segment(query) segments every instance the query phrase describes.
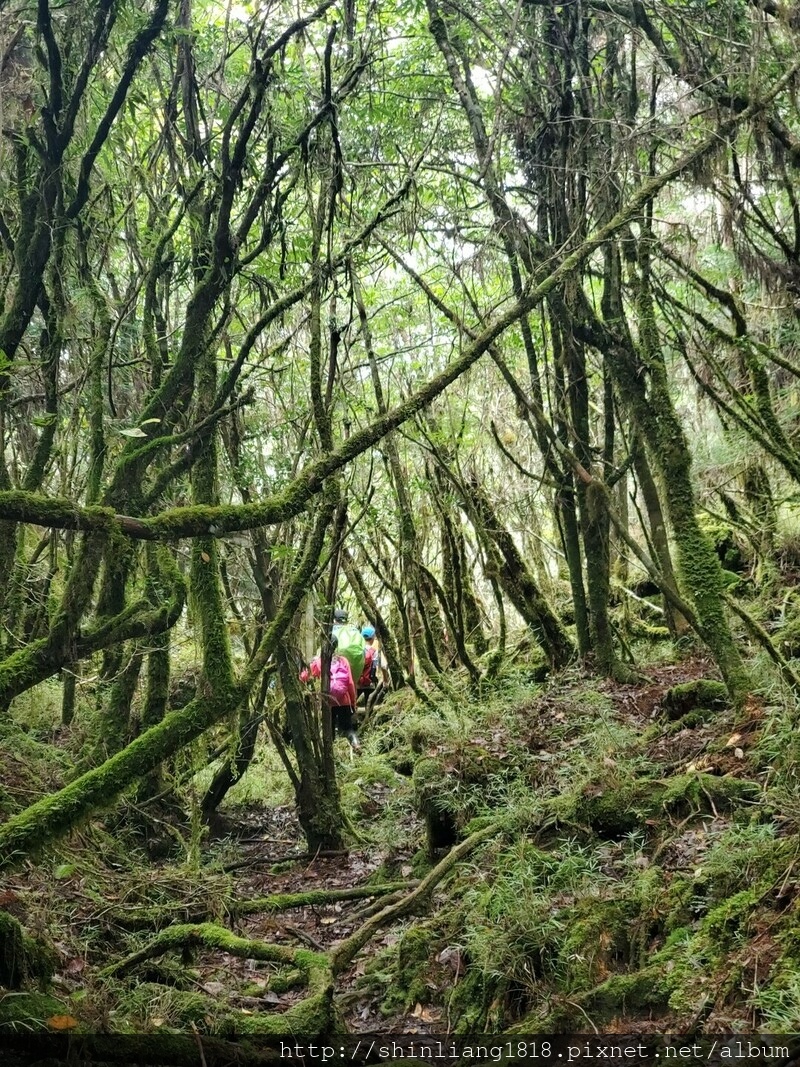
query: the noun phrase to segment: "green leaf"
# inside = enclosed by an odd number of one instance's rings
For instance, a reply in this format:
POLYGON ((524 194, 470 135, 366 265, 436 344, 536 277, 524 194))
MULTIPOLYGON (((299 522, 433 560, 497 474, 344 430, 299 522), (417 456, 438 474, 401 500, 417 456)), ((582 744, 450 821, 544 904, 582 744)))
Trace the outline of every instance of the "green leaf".
POLYGON ((135 427, 133 428, 122 429, 119 431, 122 436, 133 438, 145 438, 148 436, 146 432, 139 427, 135 427))
POLYGON ((54 877, 57 879, 64 879, 70 877, 76 870, 76 864, 65 863, 59 865, 54 872, 54 877))

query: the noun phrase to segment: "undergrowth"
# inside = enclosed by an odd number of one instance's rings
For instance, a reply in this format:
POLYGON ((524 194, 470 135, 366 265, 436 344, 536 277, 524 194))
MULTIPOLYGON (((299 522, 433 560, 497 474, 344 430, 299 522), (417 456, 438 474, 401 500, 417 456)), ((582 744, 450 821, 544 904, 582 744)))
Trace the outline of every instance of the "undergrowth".
MULTIPOLYGON (((549 684, 533 684, 526 669, 507 670, 492 686, 431 712, 402 694, 389 695, 355 758, 344 741, 335 742, 337 774, 353 850, 370 858, 362 876, 380 880, 423 876, 450 845, 480 825, 500 819, 503 830, 448 876, 427 916, 403 920, 356 971, 343 1003, 371 1004, 394 1021, 408 1013, 446 1023, 453 1032, 580 1032, 617 1026, 679 1032, 687 1028, 789 1030, 800 1027, 800 925, 797 906, 800 748, 795 701, 762 663, 761 705, 744 726, 729 711, 693 709, 671 722, 660 713, 666 690, 685 676, 660 645, 639 686, 615 687, 571 670, 549 684)), ((59 944, 62 968, 55 987, 87 1025, 124 1032, 225 1030, 238 996, 259 996, 259 990, 204 962, 202 982, 176 960, 150 965, 134 983, 98 980, 97 970, 173 921, 183 921, 195 911, 223 922, 243 890, 235 872, 243 853, 236 834, 211 835, 199 822, 199 801, 214 769, 192 771, 219 739, 211 737, 173 765, 163 781, 184 812, 177 820, 153 813, 144 830, 135 794, 40 858, 41 875, 24 895, 27 930, 59 944), (169 849, 158 862, 148 854, 148 836, 160 817, 169 849)), ((10 811, 22 807, 37 778, 55 784, 70 773, 70 736, 57 736, 56 706, 51 700, 25 733, 12 720, 0 738, 16 774, 0 801, 10 811)), ((284 833, 297 835, 287 777, 273 747, 262 739, 248 772, 227 796, 222 812, 232 827, 286 814, 284 833)), ((273 875, 292 868, 255 866, 248 893, 268 892, 273 875)), ((266 854, 303 848, 296 839, 264 843, 266 854)), ((685 668, 687 679, 707 675, 701 661, 685 668)))

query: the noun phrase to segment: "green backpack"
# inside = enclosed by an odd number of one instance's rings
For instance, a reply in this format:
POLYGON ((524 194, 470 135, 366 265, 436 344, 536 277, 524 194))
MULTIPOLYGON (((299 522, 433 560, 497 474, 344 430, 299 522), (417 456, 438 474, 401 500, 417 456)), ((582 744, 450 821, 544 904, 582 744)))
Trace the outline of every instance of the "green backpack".
POLYGON ((347 660, 351 668, 354 682, 358 681, 364 669, 365 662, 366 646, 362 635, 356 627, 346 624, 333 627, 333 633, 337 640, 337 652, 347 660))

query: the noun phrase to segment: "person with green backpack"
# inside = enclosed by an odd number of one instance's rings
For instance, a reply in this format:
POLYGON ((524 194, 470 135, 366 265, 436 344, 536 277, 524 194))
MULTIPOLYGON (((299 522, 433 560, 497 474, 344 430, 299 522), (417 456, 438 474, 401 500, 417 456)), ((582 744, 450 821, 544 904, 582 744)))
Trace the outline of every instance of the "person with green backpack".
POLYGON ((350 665, 353 677, 356 680, 360 678, 364 670, 366 653, 366 644, 361 632, 358 628, 349 624, 347 611, 341 608, 334 610, 332 635, 337 639, 337 650, 339 655, 344 657, 350 665))

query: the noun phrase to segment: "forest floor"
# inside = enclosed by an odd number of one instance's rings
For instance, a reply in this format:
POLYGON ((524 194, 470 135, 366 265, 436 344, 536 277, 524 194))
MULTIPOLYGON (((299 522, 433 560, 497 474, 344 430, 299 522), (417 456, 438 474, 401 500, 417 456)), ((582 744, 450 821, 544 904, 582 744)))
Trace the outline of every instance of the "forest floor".
MULTIPOLYGON (((377 924, 363 950, 335 976, 335 1025, 350 1033, 577 1033, 800 1032, 800 809, 796 785, 800 748, 786 692, 767 687, 738 718, 720 696, 720 687, 684 685, 716 678, 710 662, 696 653, 676 659, 666 644, 635 686, 597 680, 576 669, 538 686, 521 665, 491 692, 458 708, 422 709, 401 693, 387 700, 358 757, 337 741, 342 799, 350 826, 349 848, 341 855, 308 857, 279 763, 266 743, 209 832, 197 815, 200 781, 182 796, 193 816, 180 820, 165 810, 143 816, 129 800, 0 884, 0 907, 55 950, 57 962, 47 999, 32 1004, 24 1026, 119 1034, 229 1033, 302 1006, 309 992, 288 967, 202 944, 149 956, 141 950, 171 924, 213 921, 243 937, 287 949, 331 953, 390 901, 403 898, 456 843, 483 826, 491 830, 469 855, 444 873, 420 908, 377 924), (284 908, 275 896, 328 893, 328 902, 293 900, 284 908), (334 899, 361 888, 359 899, 334 899)), ((18 809, 64 777, 77 736, 40 728, 2 740, 4 806, 18 809)), ((0 1024, 13 996, 0 992, 0 1024)))

